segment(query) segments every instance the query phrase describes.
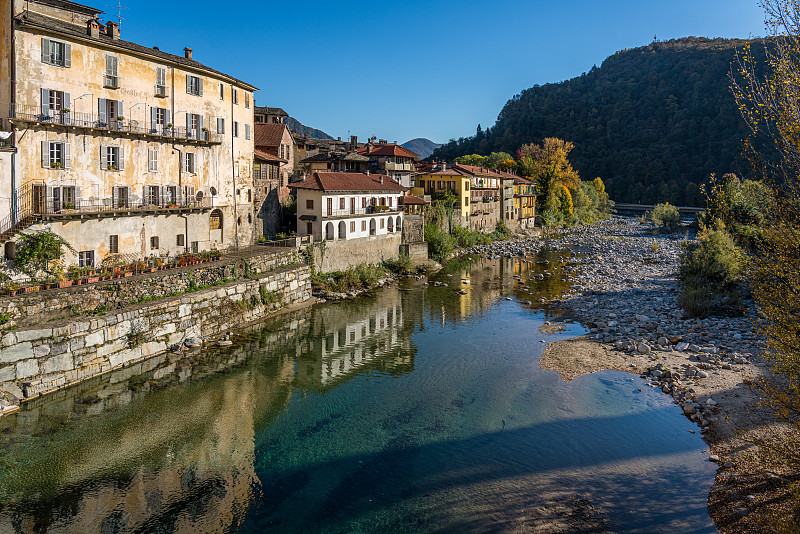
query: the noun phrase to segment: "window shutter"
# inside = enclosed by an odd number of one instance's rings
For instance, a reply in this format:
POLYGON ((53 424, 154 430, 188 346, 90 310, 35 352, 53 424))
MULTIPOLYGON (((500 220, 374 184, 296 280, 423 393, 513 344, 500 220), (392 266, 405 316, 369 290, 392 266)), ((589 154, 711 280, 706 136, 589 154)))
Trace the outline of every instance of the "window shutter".
POLYGON ((165 111, 165 124, 170 124, 171 122, 171 114, 169 109, 168 109, 166 110, 165 111))
POLYGON ((98 110, 99 122, 104 124, 108 123, 106 99, 98 99, 98 110))
POLYGON ((245 136, 248 141, 251 137, 250 125, 246 123, 245 128, 245 136))
MULTIPOLYGON (((117 101, 116 104, 117 109, 116 112, 116 116, 124 116, 124 105, 123 101, 117 101)), ((111 118, 115 120, 116 117, 111 118)))
POLYGON ((199 92, 199 96, 203 96, 203 80, 202 78, 198 78, 198 84, 199 92))
POLYGON ((186 76, 186 92, 187 94, 191 94, 191 77, 188 73, 186 76))
POLYGON ((63 58, 64 63, 63 67, 70 68, 71 66, 71 44, 67 43, 64 47, 64 60, 63 58))
POLYGON ((62 109, 71 109, 70 102, 70 94, 68 93, 64 93, 63 96, 62 109))
POLYGON ((50 40, 46 38, 42 38, 42 43, 41 56, 42 62, 46 63, 50 63, 50 40))
POLYGON ((70 143, 64 143, 63 145, 64 157, 64 167, 67 169, 71 168, 71 147, 70 143))
POLYGON ((119 161, 118 166, 118 170, 124 170, 125 168, 125 162, 124 147, 120 146, 118 150, 118 159, 119 161))
POLYGON ((126 193, 125 198, 125 206, 123 207, 130 207, 130 205, 132 198, 132 192, 131 194, 132 188, 128 186, 124 188, 126 193))
POLYGON ((166 189, 163 185, 158 187, 159 200, 158 202, 160 206, 164 206, 166 204, 165 199, 166 193, 166 189))
POLYGON ((41 111, 42 115, 46 117, 49 116, 49 90, 42 88, 41 91, 41 111))
POLYGON ((115 209, 119 207, 119 190, 120 188, 116 186, 112 188, 112 209, 115 209))
POLYGON ((150 128, 151 132, 157 132, 157 108, 151 106, 150 111, 150 128))
POLYGON ((41 144, 42 149, 41 158, 42 168, 50 168, 49 142, 45 141, 42 141, 41 144))
POLYGON ((107 158, 107 147, 101 145, 100 150, 100 165, 102 170, 107 170, 108 165, 107 158))
POLYGON ((186 136, 190 138, 192 137, 191 124, 191 114, 189 113, 185 113, 186 123, 186 136))
POLYGON ((182 171, 183 173, 187 173, 187 162, 188 158, 186 153, 182 153, 181 156, 181 165, 182 171))
POLYGON ((79 208, 80 207, 82 198, 81 193, 82 191, 80 186, 76 186, 75 189, 75 193, 74 204, 75 208, 79 208))
POLYGON ((204 126, 204 119, 202 115, 198 116, 198 131, 202 132, 202 130, 204 126))

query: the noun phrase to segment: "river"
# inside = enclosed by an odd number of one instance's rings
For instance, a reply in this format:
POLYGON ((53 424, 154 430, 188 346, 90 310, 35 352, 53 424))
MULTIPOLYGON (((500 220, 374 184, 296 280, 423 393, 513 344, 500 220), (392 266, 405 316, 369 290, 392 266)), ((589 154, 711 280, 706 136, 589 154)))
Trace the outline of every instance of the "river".
POLYGON ((563 269, 570 257, 548 253, 537 258, 490 260, 479 258, 451 263, 429 281, 406 280, 351 301, 328 303, 275 318, 242 333, 233 347, 211 348, 184 356, 165 356, 25 404, 20 414, 0 419, 0 532, 554 532, 594 506, 614 532, 715 532, 705 507, 715 470, 695 426, 665 396, 635 376, 607 370, 567 382, 537 365, 545 343, 585 333, 577 324, 553 334, 540 329, 555 311, 525 303, 556 295, 569 284, 563 269))

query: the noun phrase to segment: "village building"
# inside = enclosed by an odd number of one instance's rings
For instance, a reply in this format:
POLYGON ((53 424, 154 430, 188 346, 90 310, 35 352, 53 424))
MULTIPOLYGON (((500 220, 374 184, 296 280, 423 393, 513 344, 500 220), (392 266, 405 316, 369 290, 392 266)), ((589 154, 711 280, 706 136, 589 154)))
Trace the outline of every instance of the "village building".
POLYGON ((285 124, 289 114, 281 108, 273 107, 264 107, 254 106, 254 121, 256 124, 261 123, 266 123, 285 124))
POLYGON ((256 239, 264 237, 269 238, 274 237, 280 230, 282 215, 279 196, 280 192, 280 174, 281 166, 289 162, 272 154, 255 149, 254 153, 253 188, 253 200, 256 217, 256 226, 254 230, 256 239))
POLYGON ((196 61, 188 46, 182 57, 123 40, 116 22, 100 23, 102 11, 72 2, 56 0, 10 0, 1 2, 3 22, 0 31, 0 118, 3 128, 11 131, 15 150, 10 173, 2 176, 2 193, 14 207, 0 232, 6 238, 25 229, 48 229, 65 238, 79 253, 66 262, 84 265, 201 250, 242 246, 252 242, 252 189, 253 127, 253 86, 196 61))
POLYGON ((294 138, 287 125, 282 123, 258 123, 254 124, 255 135, 254 148, 263 153, 272 155, 284 161, 280 163, 278 171, 278 180, 279 198, 286 199, 289 195, 288 185, 295 176, 295 143, 294 138))
POLYGON ((359 154, 356 152, 329 152, 325 153, 321 152, 313 156, 308 157, 301 161, 302 169, 302 175, 307 176, 317 172, 349 172, 364 173, 369 172, 370 158, 359 154))
POLYGON ((407 189, 385 176, 359 173, 316 172, 301 181, 290 184, 297 194, 297 224, 299 236, 312 236, 314 241, 326 241, 353 240, 402 232, 403 226, 403 210, 402 201, 407 189))
POLYGON ((340 136, 336 139, 325 139, 313 138, 306 136, 295 136, 295 167, 298 171, 296 174, 297 179, 302 179, 303 176, 308 176, 302 161, 320 154, 328 154, 334 152, 343 153, 354 152, 364 144, 358 143, 357 136, 351 136, 350 141, 343 141, 340 136))
POLYGON ((537 193, 536 192, 536 182, 522 177, 516 177, 514 184, 514 193, 515 209, 520 227, 529 228, 535 226, 535 210, 537 193))
POLYGON ((358 149, 358 153, 369 158, 370 162, 370 171, 375 173, 384 174, 405 187, 411 187, 411 175, 415 172, 415 167, 414 163, 419 157, 416 153, 394 143, 389 145, 385 140, 381 140, 376 144, 370 141, 363 147, 358 149))

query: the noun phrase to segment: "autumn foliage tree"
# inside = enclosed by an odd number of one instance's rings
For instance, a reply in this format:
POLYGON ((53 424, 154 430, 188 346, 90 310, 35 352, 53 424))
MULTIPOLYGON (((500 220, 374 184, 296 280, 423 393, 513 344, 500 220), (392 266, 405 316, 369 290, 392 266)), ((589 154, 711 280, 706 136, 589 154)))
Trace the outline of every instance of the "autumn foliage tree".
MULTIPOLYGON (((748 46, 740 53, 731 73, 731 86, 742 116, 749 128, 750 134, 746 146, 757 170, 772 183, 775 195, 769 214, 762 223, 751 262, 751 274, 753 293, 760 313, 764 319, 762 330, 766 343, 766 354, 775 372, 774 378, 759 382, 765 407, 794 431, 763 443, 763 449, 776 453, 777 457, 796 470, 800 470, 800 181, 800 36, 800 0, 761 0, 773 46, 767 48, 766 66, 758 63, 748 46), (755 150, 763 142, 769 143, 767 149, 755 150)), ((800 504, 797 503, 791 528, 800 530, 800 504)))

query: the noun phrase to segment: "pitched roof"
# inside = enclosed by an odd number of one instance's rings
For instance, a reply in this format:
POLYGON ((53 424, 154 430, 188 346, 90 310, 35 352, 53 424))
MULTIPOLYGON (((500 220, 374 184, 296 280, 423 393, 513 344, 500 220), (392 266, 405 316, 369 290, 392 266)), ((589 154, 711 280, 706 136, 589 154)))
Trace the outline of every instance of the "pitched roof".
POLYGON ((514 177, 515 183, 515 185, 535 185, 535 182, 529 179, 523 177, 517 176, 514 177))
POLYGON ((487 169, 477 166, 456 164, 452 167, 464 171, 472 175, 479 177, 500 178, 501 176, 498 172, 493 170, 487 169))
POLYGON ((264 107, 254 106, 254 113, 257 113, 269 115, 288 116, 288 113, 281 108, 277 107, 264 107))
POLYGON ((407 189, 387 176, 371 174, 355 173, 315 172, 304 180, 288 184, 293 188, 328 192, 335 191, 372 191, 403 192, 407 189))
POLYGON ((184 67, 198 71, 203 71, 217 75, 221 78, 230 80, 245 88, 252 90, 257 90, 257 88, 245 82, 211 68, 196 61, 184 57, 166 53, 158 50, 120 39, 115 39, 101 32, 98 38, 94 38, 87 34, 86 26, 73 24, 36 13, 32 12, 22 13, 14 19, 23 26, 31 26, 43 28, 50 31, 99 43, 105 46, 122 48, 134 52, 150 56, 177 64, 184 67))
POLYGON ((397 144, 382 144, 373 146, 371 151, 368 151, 369 147, 365 146, 358 149, 358 152, 365 155, 374 156, 398 156, 415 158, 419 158, 419 155, 397 144))
POLYGON ((275 147, 280 145, 283 137, 284 132, 287 128, 287 125, 282 123, 254 123, 254 145, 257 147, 275 147))
POLYGON ((428 165, 430 166, 423 167, 423 169, 413 175, 416 176, 422 175, 443 176, 452 176, 467 177, 471 176, 471 174, 463 170, 458 169, 453 167, 447 167, 443 170, 436 166, 428 165))
POLYGON ((256 159, 260 159, 265 161, 285 163, 289 161, 272 154, 256 149, 254 149, 254 155, 256 159))
POLYGON ((47 5, 74 12, 91 15, 96 15, 104 12, 102 10, 67 0, 32 0, 36 3, 44 5, 47 5))
POLYGON ((427 204, 424 200, 412 195, 406 195, 403 199, 403 204, 406 205, 423 205, 427 204))
POLYGON ((301 160, 301 163, 319 162, 342 161, 348 161, 366 163, 370 161, 368 157, 360 155, 355 152, 332 152, 326 153, 322 152, 301 160))

